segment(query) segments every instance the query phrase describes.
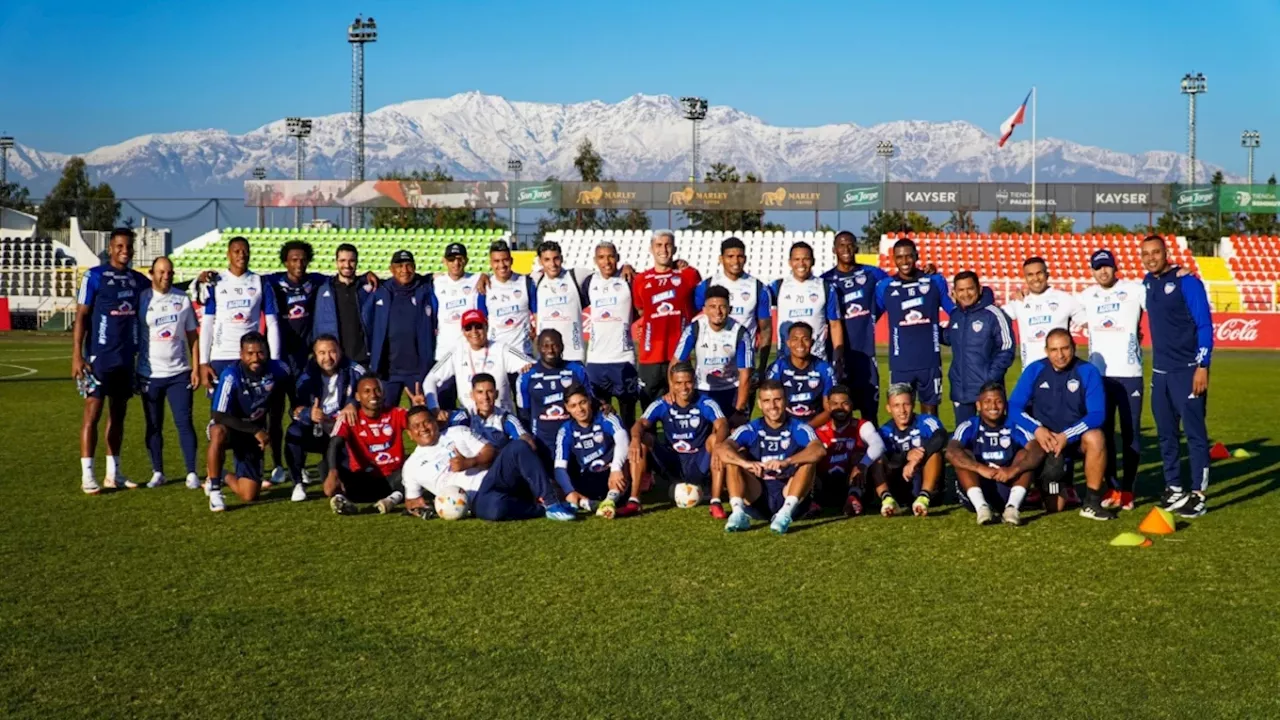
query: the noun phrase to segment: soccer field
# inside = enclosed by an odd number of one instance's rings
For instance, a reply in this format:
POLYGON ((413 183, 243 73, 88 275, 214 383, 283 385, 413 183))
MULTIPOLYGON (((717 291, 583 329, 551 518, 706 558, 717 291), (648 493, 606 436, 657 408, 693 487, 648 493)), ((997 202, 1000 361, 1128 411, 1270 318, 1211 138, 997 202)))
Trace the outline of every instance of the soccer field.
MULTIPOLYGON (((272 491, 264 503, 211 515, 204 495, 175 483, 160 489, 81 494, 76 446, 81 404, 69 375, 69 339, 16 335, 0 340, 0 468, 0 713, 6 717, 103 716, 785 717, 1265 718, 1280 714, 1280 479, 1277 353, 1218 352, 1211 381, 1209 426, 1213 439, 1254 454, 1214 464, 1207 514, 1147 548, 1110 548, 1109 539, 1135 527, 1162 487, 1149 412, 1137 509, 1108 524, 1027 510, 1025 527, 979 526, 950 499, 927 519, 829 516, 799 522, 782 538, 762 527, 731 537, 701 509, 681 512, 654 496, 640 519, 562 523, 424 522, 404 516, 336 517, 314 487, 310 503, 289 503, 289 487, 272 491)), ((139 405, 131 406, 122 468, 138 481, 149 478, 139 405)), ((176 438, 170 427, 165 448, 171 477, 182 468, 176 438)))

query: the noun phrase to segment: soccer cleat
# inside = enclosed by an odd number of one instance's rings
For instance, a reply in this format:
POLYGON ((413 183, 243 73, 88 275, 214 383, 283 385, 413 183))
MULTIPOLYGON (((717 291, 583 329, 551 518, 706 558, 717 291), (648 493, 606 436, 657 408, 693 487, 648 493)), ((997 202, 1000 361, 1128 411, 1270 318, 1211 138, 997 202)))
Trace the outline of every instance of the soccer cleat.
POLYGON ((291 502, 302 502, 307 500, 306 484, 300 482, 295 484, 291 496, 291 502))
POLYGON ((431 505, 427 504, 416 508, 412 508, 405 511, 411 516, 423 520, 428 520, 436 518, 437 515, 431 505))
POLYGON ((121 474, 104 478, 103 487, 116 490, 123 489, 133 489, 139 487, 136 483, 121 474))
POLYGON ((339 494, 333 496, 330 500, 330 507, 336 514, 343 515, 354 515, 359 513, 359 507, 343 495, 339 494))
POLYGON ((397 505, 403 500, 403 494, 398 491, 377 501, 374 506, 377 512, 384 515, 392 513, 397 505))
POLYGON ((1123 504, 1120 491, 1115 489, 1109 489, 1104 496, 1101 502, 1101 506, 1105 509, 1114 509, 1118 508, 1123 504))
POLYGON ((924 517, 928 515, 930 500, 927 496, 921 495, 913 502, 911 508, 914 515, 920 517, 924 517))
POLYGON ((1011 505, 1006 506, 1002 514, 1002 520, 1005 524, 1015 526, 1020 526, 1021 522, 1020 509, 1011 505))
POLYGON ((276 485, 281 485, 288 481, 288 477, 287 473, 283 467, 277 466, 273 470, 269 479, 263 481, 261 487, 264 491, 276 485))
POLYGON ((211 490, 208 495, 209 501, 209 508, 211 512, 221 512, 225 511, 226 507, 225 501, 220 490, 211 490))
POLYGON ((744 510, 734 509, 730 515, 724 526, 725 532, 738 532, 743 531, 749 528, 750 522, 749 516, 744 510))
POLYGON ((981 526, 992 522, 993 518, 993 514, 991 508, 987 505, 982 505, 975 509, 976 520, 977 524, 981 526))
POLYGON ((1100 506, 1094 506, 1086 504, 1082 506, 1079 512, 1080 516, 1092 520, 1104 521, 1115 520, 1117 516, 1114 512, 1103 508, 1100 506))
POLYGON ((729 517, 724 508, 723 503, 719 502, 714 502, 710 504, 709 513, 713 519, 721 520, 725 520, 729 517))
POLYGON ((1179 516, 1186 518, 1194 518, 1202 516, 1207 512, 1207 508, 1205 496, 1201 493, 1197 492, 1186 493, 1185 499, 1172 511, 1179 516))
POLYGON ((82 490, 85 494, 94 495, 99 494, 101 489, 95 478, 93 476, 87 475, 82 477, 82 490))
POLYGON ((617 512, 616 504, 614 500, 606 498, 605 500, 600 502, 595 512, 595 516, 611 520, 613 520, 617 512))
POLYGON ((1120 509, 1125 510, 1133 510, 1135 506, 1135 500, 1134 493, 1130 491, 1122 491, 1120 494, 1120 503, 1121 501, 1120 509))
POLYGON ((1065 489, 1062 496, 1065 501, 1065 507, 1069 508, 1078 506, 1082 504, 1073 484, 1068 484, 1065 489))
POLYGON ((630 499, 628 502, 616 510, 615 516, 619 518, 638 516, 643 511, 640 503, 630 499))
POLYGON ((157 488, 162 486, 167 482, 162 472, 154 472, 150 481, 146 485, 147 488, 157 488))
POLYGON ((1025 503, 1031 505, 1041 505, 1043 502, 1043 498, 1039 489, 1033 486, 1028 492, 1025 503))
POLYGON ((786 534, 792 521, 791 514, 780 510, 773 518, 770 524, 770 530, 775 534, 781 535, 786 534))
POLYGON ((209 479, 206 479, 201 486, 207 497, 211 491, 211 484, 209 479))
POLYGON ((864 510, 859 498, 855 495, 849 495, 844 506, 844 514, 848 517, 854 517, 862 515, 864 510))
POLYGON ((192 472, 187 474, 186 479, 186 488, 193 490, 200 489, 201 485, 201 481, 196 473, 192 472))
POLYGON ((1167 488, 1163 494, 1160 501, 1160 507, 1166 510, 1172 511, 1183 502, 1188 494, 1181 489, 1167 488))
POLYGON ((895 498, 891 497, 887 497, 882 500, 881 509, 881 515, 884 517, 892 517, 901 509, 895 498))
POLYGON ((576 510, 572 504, 565 502, 560 502, 546 507, 545 517, 550 520, 559 521, 563 522, 576 520, 577 516, 576 510))
POLYGON ((311 476, 313 475, 306 469, 304 467, 300 472, 301 484, 312 484, 317 480, 311 476))

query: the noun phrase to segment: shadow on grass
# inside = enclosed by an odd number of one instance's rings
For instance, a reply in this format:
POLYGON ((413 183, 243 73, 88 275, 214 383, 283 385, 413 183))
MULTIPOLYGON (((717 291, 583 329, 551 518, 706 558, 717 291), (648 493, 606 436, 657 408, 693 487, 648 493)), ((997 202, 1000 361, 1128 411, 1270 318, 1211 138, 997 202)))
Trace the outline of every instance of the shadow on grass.
MULTIPOLYGON (((1280 467, 1280 446, 1271 444, 1271 438, 1257 438, 1245 442, 1234 444, 1229 449, 1234 450, 1242 448, 1249 452, 1250 458, 1211 461, 1208 494, 1210 511, 1257 499, 1280 488, 1280 476, 1270 475, 1264 471, 1280 467), (1224 502, 1215 502, 1215 498, 1222 498, 1226 495, 1234 495, 1224 502)), ((1142 438, 1141 465, 1154 465, 1139 472, 1135 485, 1136 504, 1142 505, 1158 502, 1165 489, 1162 461, 1155 431, 1145 431, 1142 438)), ((1185 439, 1179 444, 1181 478, 1185 485, 1191 479, 1185 439)))

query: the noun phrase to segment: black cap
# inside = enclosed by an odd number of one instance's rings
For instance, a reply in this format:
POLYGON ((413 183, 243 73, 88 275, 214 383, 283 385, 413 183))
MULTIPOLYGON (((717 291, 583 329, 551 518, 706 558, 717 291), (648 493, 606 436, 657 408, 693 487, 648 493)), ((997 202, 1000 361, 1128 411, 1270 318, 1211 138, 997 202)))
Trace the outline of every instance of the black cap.
POLYGON ((461 243, 454 242, 447 245, 444 254, 445 259, 458 256, 467 257, 467 248, 461 243))
POLYGON ((402 248, 394 253, 391 259, 391 264, 411 263, 415 263, 414 257, 411 251, 402 248))

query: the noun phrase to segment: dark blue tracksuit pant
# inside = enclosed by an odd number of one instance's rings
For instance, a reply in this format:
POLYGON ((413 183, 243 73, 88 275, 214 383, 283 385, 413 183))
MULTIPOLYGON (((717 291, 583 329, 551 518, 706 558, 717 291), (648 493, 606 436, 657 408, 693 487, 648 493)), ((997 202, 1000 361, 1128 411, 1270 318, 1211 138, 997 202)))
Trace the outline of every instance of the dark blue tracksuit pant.
POLYGON ((1106 415, 1101 429, 1106 442, 1106 462, 1105 477, 1112 486, 1126 492, 1132 492, 1140 461, 1140 422, 1144 390, 1142 377, 1104 377, 1103 381, 1106 401, 1106 415), (1116 420, 1118 415, 1122 458, 1121 475, 1117 476, 1116 460, 1117 452, 1115 440, 1116 420))
POLYGON ((320 455, 318 473, 322 481, 329 469, 326 458, 330 437, 327 433, 320 436, 314 435, 314 425, 294 422, 290 424, 284 438, 284 453, 290 480, 295 483, 301 482, 301 474, 306 462, 307 453, 315 453, 320 455))
POLYGON ((524 440, 512 440, 500 451, 485 476, 473 500, 473 512, 477 518, 494 521, 530 519, 543 516, 545 511, 540 498, 551 504, 559 499, 551 479, 534 452, 524 440))
POLYGON ((197 441, 193 424, 192 401, 193 391, 191 387, 189 372, 168 378, 143 379, 144 388, 142 395, 145 423, 145 442, 149 452, 154 472, 163 472, 163 425, 166 401, 172 410, 174 424, 178 435, 187 473, 194 473, 196 469, 196 457, 197 441))
POLYGON ((1191 367, 1170 372, 1154 372, 1152 380, 1151 406, 1157 429, 1166 487, 1193 490, 1203 492, 1207 489, 1209 468, 1209 442, 1206 424, 1207 395, 1192 397, 1192 384, 1195 368, 1191 367), (1191 483, 1189 487, 1182 481, 1180 474, 1180 436, 1184 433, 1186 438, 1191 469, 1191 483))

